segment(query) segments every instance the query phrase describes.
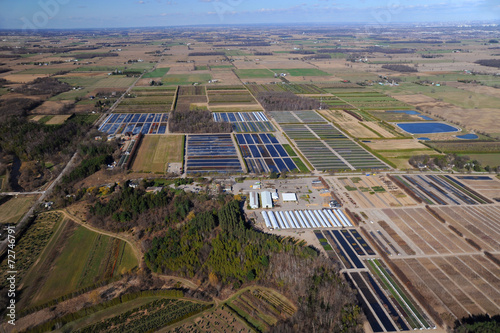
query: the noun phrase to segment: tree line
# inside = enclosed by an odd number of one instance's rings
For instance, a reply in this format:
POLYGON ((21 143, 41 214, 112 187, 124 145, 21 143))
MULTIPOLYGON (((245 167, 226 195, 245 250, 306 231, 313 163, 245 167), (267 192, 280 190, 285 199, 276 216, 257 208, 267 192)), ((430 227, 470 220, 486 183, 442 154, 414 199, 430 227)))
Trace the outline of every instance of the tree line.
POLYGON ((304 110, 308 110, 317 109, 321 106, 320 102, 314 99, 302 97, 296 95, 291 92, 262 92, 257 95, 258 102, 259 101, 266 111, 283 111, 304 110))

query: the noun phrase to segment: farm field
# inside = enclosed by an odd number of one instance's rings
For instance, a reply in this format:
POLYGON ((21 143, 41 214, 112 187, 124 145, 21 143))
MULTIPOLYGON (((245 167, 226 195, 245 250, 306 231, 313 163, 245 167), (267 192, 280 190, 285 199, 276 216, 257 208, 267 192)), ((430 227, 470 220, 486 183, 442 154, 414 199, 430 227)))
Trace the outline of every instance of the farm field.
POLYGON ((272 78, 274 77, 274 73, 267 69, 237 69, 233 72, 235 72, 237 76, 241 79, 264 78, 272 78))
POLYGON ((83 227, 66 220, 62 226, 63 230, 57 234, 55 239, 51 241, 52 247, 44 258, 38 263, 37 269, 33 269, 27 277, 27 287, 31 292, 29 296, 31 305, 40 304, 71 292, 93 284, 98 281, 106 279, 125 273, 138 265, 137 260, 128 244, 121 240, 95 233, 83 227), (40 272, 44 272, 40 279, 40 272))
POLYGON ((167 135, 169 136, 159 135, 154 136, 148 135, 142 139, 141 145, 133 163, 132 169, 138 172, 142 172, 165 173, 168 169, 168 163, 183 163, 184 145, 184 135, 167 135))
POLYGON ((167 74, 162 78, 162 83, 165 85, 191 85, 195 83, 204 84, 211 80, 212 76, 209 74, 167 74))
POLYGON ((105 132, 110 135, 124 134, 130 132, 134 135, 141 133, 144 134, 166 134, 168 115, 167 113, 162 113, 122 114, 116 113, 107 117, 99 128, 100 131, 105 132))
POLYGON ((242 173, 243 169, 240 162, 234 142, 230 134, 215 134, 211 135, 187 135, 186 146, 185 168, 187 173, 242 173))
POLYGON ((160 332, 180 333, 185 332, 242 332, 267 332, 278 320, 288 318, 296 312, 296 307, 285 297, 276 291, 272 289, 261 287, 250 287, 242 290, 231 297, 214 310, 204 312, 202 315, 195 317, 177 326, 168 327, 160 332))
POLYGON ((442 318, 445 323, 449 325, 456 319, 466 317, 472 314, 489 313, 499 313, 499 297, 498 268, 481 254, 450 257, 396 259, 394 262, 397 266, 417 288, 429 304, 442 318))
POLYGON ((233 127, 233 131, 238 133, 265 132, 271 132, 275 131, 273 126, 267 117, 263 112, 220 112, 216 113, 213 113, 214 120, 217 122, 230 122, 233 127))
POLYGON ((330 74, 315 68, 290 68, 288 69, 271 69, 274 73, 278 73, 279 74, 283 73, 287 74, 291 76, 329 76, 330 74))
POLYGON ((433 327, 432 322, 412 298, 378 259, 367 259, 367 257, 375 255, 375 253, 362 236, 354 229, 349 230, 343 229, 320 232, 316 231, 316 236, 325 249, 331 249, 329 255, 338 257, 344 268, 344 275, 355 287, 358 291, 358 299, 371 327, 374 332, 397 331, 406 331, 412 329, 424 329, 433 327))
POLYGON ((170 69, 169 67, 164 67, 166 68, 156 68, 154 71, 146 73, 141 77, 143 78, 160 78, 167 74, 170 69))
POLYGON ((469 156, 471 161, 476 160, 484 167, 485 166, 495 167, 500 166, 500 153, 480 154, 472 154, 468 153, 462 155, 469 156))
POLYGON ((500 198, 500 182, 497 177, 491 176, 457 176, 456 178, 461 182, 487 197, 496 201, 499 202, 500 198))
MULTIPOLYGON (((52 212, 39 215, 28 229, 24 237, 20 239, 16 246, 16 253, 18 258, 16 261, 16 267, 18 271, 17 277, 22 284, 25 284, 24 278, 29 270, 35 263, 38 257, 48 243, 55 230, 62 220, 62 216, 57 213, 52 212)), ((0 276, 2 279, 2 287, 7 284, 8 261, 5 259, 0 264, 0 276)))
POLYGON ((326 110, 320 110, 319 113, 329 121, 334 123, 339 126, 344 130, 348 132, 352 136, 358 138, 375 138, 386 137, 391 138, 395 136, 389 133, 375 123, 370 123, 370 126, 367 125, 368 122, 361 122, 348 113, 342 111, 326 110), (380 133, 381 135, 376 134, 380 133), (369 129, 372 128, 373 130, 369 129))
POLYGON ((335 183, 341 189, 346 201, 351 202, 357 208, 385 208, 392 207, 415 206, 417 203, 403 192, 398 186, 383 174, 378 175, 350 177, 329 177, 328 180, 335 183))
POLYGON ((406 175, 394 176, 401 181, 412 192, 426 203, 432 205, 436 204, 439 205, 472 205, 492 203, 492 201, 466 186, 452 176, 446 175, 420 175, 416 176, 406 175))
POLYGON ((56 115, 44 123, 47 125, 58 125, 62 124, 72 116, 70 115, 56 115))
POLYGON ((16 197, 13 197, 7 201, 0 205, 0 224, 16 224, 24 215, 29 209, 36 199, 36 196, 20 196, 16 197))
POLYGON ((204 311, 212 307, 213 304, 197 302, 185 299, 158 298, 117 315, 107 317, 97 322, 79 329, 79 332, 117 332, 142 332, 152 330, 157 330, 204 311))
POLYGON ((286 151, 276 138, 270 134, 236 134, 236 139, 243 157, 247 165, 248 170, 250 173, 287 172, 291 172, 298 169, 297 167, 286 151))

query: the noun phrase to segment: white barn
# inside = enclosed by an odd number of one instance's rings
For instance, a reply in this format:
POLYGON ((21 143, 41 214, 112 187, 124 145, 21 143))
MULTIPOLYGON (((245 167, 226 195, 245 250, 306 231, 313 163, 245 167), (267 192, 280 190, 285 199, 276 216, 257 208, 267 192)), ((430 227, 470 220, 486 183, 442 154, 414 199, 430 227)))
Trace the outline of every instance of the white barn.
POLYGON ((261 203, 262 208, 272 208, 273 206, 273 204, 271 194, 269 191, 265 191, 261 193, 261 203))
POLYGON ((259 208, 258 193, 256 192, 251 192, 249 193, 250 201, 250 207, 251 209, 255 209, 259 208))

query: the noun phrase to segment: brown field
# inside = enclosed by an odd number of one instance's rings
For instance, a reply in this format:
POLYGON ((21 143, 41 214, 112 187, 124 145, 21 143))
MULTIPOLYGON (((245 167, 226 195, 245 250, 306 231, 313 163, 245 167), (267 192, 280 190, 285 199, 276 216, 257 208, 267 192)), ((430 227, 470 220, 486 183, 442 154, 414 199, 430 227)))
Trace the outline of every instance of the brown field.
POLYGON ((413 95, 405 95, 397 96, 398 99, 419 108, 433 115, 438 115, 449 121, 452 121, 459 124, 459 126, 467 125, 466 128, 470 130, 483 131, 490 133, 499 133, 496 119, 498 118, 498 109, 483 108, 481 109, 469 109, 461 108, 451 104, 439 101, 431 97, 420 94, 413 95))
POLYGON ((30 113, 35 114, 40 114, 45 115, 56 114, 60 112, 66 105, 69 105, 73 103, 73 101, 45 101, 44 103, 36 108, 30 113))
POLYGON ((493 175, 489 177, 493 180, 477 180, 457 179, 461 182, 480 193, 487 197, 492 198, 500 198, 500 181, 493 175))
POLYGON ((365 144, 370 148, 377 151, 380 150, 400 150, 413 149, 429 150, 429 148, 421 143, 415 139, 398 139, 396 140, 373 140, 370 142, 365 144))
POLYGON ((465 208, 453 207, 441 207, 437 209, 439 213, 447 222, 451 224, 457 229, 466 237, 472 240, 484 250, 492 252, 496 252, 500 250, 500 232, 498 229, 498 222, 500 218, 500 208, 493 206, 486 206, 482 207, 469 207, 465 208), (477 223, 477 221, 481 221, 481 223, 477 223))
POLYGON ((30 82, 38 78, 44 77, 48 77, 50 75, 48 74, 13 74, 2 77, 12 82, 17 83, 25 83, 30 82))
POLYGON ((395 264, 402 270, 416 288, 423 294, 426 299, 441 315, 446 322, 448 312, 451 316, 450 321, 473 314, 488 313, 492 315, 500 313, 500 295, 499 291, 500 281, 495 274, 499 271, 483 256, 478 254, 453 257, 440 257, 429 259, 420 258, 416 259, 394 260, 395 264))
POLYGON ((408 206, 414 206, 418 204, 407 195, 384 175, 367 176, 362 175, 354 177, 351 177, 343 179, 337 178, 328 178, 336 184, 340 189, 339 193, 346 198, 348 202, 352 202, 355 208, 384 208, 408 206), (380 187, 384 188, 385 192, 373 192, 372 187, 380 187), (345 186, 355 187, 358 189, 354 191, 348 191, 345 186), (356 182, 352 181, 357 178, 360 179, 356 182))
POLYGON ((53 116, 50 120, 45 123, 47 125, 56 125, 63 124, 67 119, 71 117, 71 115, 55 115, 57 116, 53 116))
POLYGON ((379 138, 379 136, 372 131, 361 125, 357 119, 350 115, 342 111, 324 110, 317 111, 328 120, 336 123, 343 129, 353 136, 357 138, 379 138))
POLYGON ((142 142, 132 167, 133 170, 144 172, 165 173, 169 163, 182 163, 184 153, 182 149, 183 145, 184 136, 176 135, 156 135, 152 136, 145 136, 142 142))
POLYGON ((8 224, 6 223, 14 224, 18 222, 22 217, 29 209, 36 199, 36 196, 19 196, 9 200, 1 205, 0 206, 0 224, 8 224))

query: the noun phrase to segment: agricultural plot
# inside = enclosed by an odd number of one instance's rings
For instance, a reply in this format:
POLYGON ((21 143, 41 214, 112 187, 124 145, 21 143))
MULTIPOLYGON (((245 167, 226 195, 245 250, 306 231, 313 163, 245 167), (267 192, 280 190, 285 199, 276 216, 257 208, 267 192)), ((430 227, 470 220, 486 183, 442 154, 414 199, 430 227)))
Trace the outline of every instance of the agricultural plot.
POLYGON ((498 228, 498 222, 500 218, 500 209, 495 206, 474 206, 472 207, 444 207, 434 208, 441 217, 454 227, 457 232, 461 234, 466 238, 472 241, 471 245, 489 252, 498 252, 500 249, 500 232, 498 228))
MULTIPOLYGON (((23 237, 20 238, 16 244, 16 268, 18 271, 16 278, 23 283, 27 272, 33 265, 42 251, 49 241, 55 230, 56 225, 61 222, 62 218, 58 213, 51 212, 38 215, 34 222, 27 230, 23 237)), ((8 266, 8 258, 5 258, 0 264, 0 277, 2 278, 0 286, 5 287, 8 283, 7 279, 9 269, 8 266)))
POLYGON ((134 161, 132 169, 136 171, 160 173, 165 173, 168 169, 168 163, 178 163, 182 164, 184 151, 184 136, 180 135, 170 135, 168 136, 158 135, 156 136, 145 136, 142 140, 140 148, 134 161))
POLYGON ((388 169, 387 165, 368 152, 356 143, 350 140, 325 140, 326 144, 333 149, 343 158, 355 169, 388 169))
POLYGON ((30 208, 35 201, 37 196, 19 196, 17 197, 13 197, 8 200, 0 205, 0 224, 16 224, 24 215, 30 208))
POLYGON ((324 123, 327 121, 324 119, 314 111, 271 111, 270 114, 279 124, 284 124, 305 123, 324 123))
POLYGON ((383 212, 388 218, 383 220, 392 221, 401 233, 400 234, 406 241, 410 247, 420 254, 432 255, 441 254, 454 254, 475 251, 473 247, 460 236, 441 222, 432 214, 427 210, 423 208, 407 208, 398 210, 384 209, 383 212))
POLYGON ((67 221, 64 226, 65 231, 59 233, 54 241, 58 245, 51 249, 50 253, 39 263, 39 269, 30 272, 32 284, 30 286, 37 290, 31 290, 32 304, 39 304, 93 284, 98 281, 117 276, 126 272, 138 265, 137 260, 128 244, 121 240, 93 232, 81 226, 77 226, 67 221), (36 286, 38 274, 44 274, 43 285, 36 286), (62 251, 56 251, 62 245, 62 251))
POLYGON ((344 268, 344 275, 359 290, 358 299, 371 327, 374 332, 397 331, 405 331, 410 329, 429 328, 433 326, 431 322, 417 304, 401 286, 388 270, 377 260, 360 260, 376 254, 360 234, 354 229, 341 229, 321 232, 317 231, 316 235, 325 248, 334 250, 328 252, 336 255, 344 268), (371 277, 368 269, 372 270, 376 278, 371 277), (367 267, 363 262, 368 263, 367 267))
POLYGON ((45 122, 46 125, 60 125, 62 124, 72 116, 70 115, 55 115, 45 122))
POLYGON ((286 151, 276 138, 269 134, 237 134, 236 138, 243 157, 248 167, 248 171, 252 173, 285 172, 297 170, 297 167, 286 151))
POLYGON ((481 254, 474 255, 450 256, 443 257, 398 259, 393 261, 423 296, 428 303, 442 318, 448 325, 452 325, 454 320, 476 314, 486 313, 491 314, 498 314, 500 310, 499 306, 500 302, 500 283, 498 279, 499 268, 481 254))
POLYGON ((367 208, 385 208, 407 206, 412 206, 416 205, 416 202, 404 193, 400 188, 384 175, 381 175, 374 176, 362 176, 350 178, 330 178, 339 185, 340 188, 345 188, 348 192, 349 199, 356 207, 367 208))
POLYGON ((346 112, 335 110, 320 110, 319 113, 328 120, 336 124, 346 131, 352 136, 358 138, 393 138, 396 136, 386 129, 382 127, 376 122, 365 121, 361 122, 353 116, 346 112))
POLYGON ((312 94, 316 95, 319 94, 325 94, 325 91, 315 85, 311 84, 296 84, 290 83, 292 84, 266 84, 268 85, 263 84, 259 85, 255 84, 250 84, 246 85, 247 89, 256 95, 262 92, 291 92, 295 94, 305 94, 303 95, 312 94))
POLYGON ((316 68, 293 68, 288 69, 270 69, 275 73, 279 74, 283 73, 292 76, 329 76, 330 74, 320 70, 316 68))
POLYGON ((243 170, 234 143, 230 134, 214 134, 212 135, 188 135, 187 141, 185 169, 187 173, 241 173, 243 170))
POLYGON ((287 319, 295 313, 296 309, 292 303, 282 295, 270 289, 258 288, 251 290, 247 290, 241 293, 237 297, 229 299, 225 304, 232 313, 238 317, 246 324, 250 327, 259 332, 266 332, 281 319, 287 319))
POLYGON ((217 122, 231 122, 234 131, 239 133, 262 132, 271 132, 275 131, 273 126, 267 117, 263 112, 218 112, 213 114, 214 120, 217 122))
POLYGON ((300 150, 303 154, 316 170, 323 171, 331 171, 351 170, 351 168, 343 161, 327 146, 322 142, 318 140, 303 140, 295 139, 295 143, 300 150))
POLYGON ((476 191, 500 203, 500 182, 497 178, 486 176, 456 176, 455 178, 459 180, 462 183, 466 185, 476 191))
POLYGON ((140 133, 145 134, 165 134, 167 130, 167 126, 168 114, 164 113, 163 114, 146 113, 142 114, 113 114, 107 117, 103 123, 99 128, 99 130, 108 134, 109 135, 115 135, 128 133, 132 133, 135 135, 140 133))
POLYGON ((334 95, 340 99, 354 106, 359 109, 368 110, 395 110, 408 109, 412 107, 407 104, 387 95, 373 91, 366 91, 368 90, 360 92, 335 92, 334 95))
POLYGON ((423 175, 415 176, 406 175, 402 176, 396 176, 400 181, 425 202, 428 204, 447 205, 472 205, 492 203, 492 201, 473 190, 451 176, 447 175, 423 175))
POLYGON ((78 331, 82 333, 101 332, 143 332, 154 331, 173 324, 179 321, 209 309, 213 305, 180 299, 175 299, 161 298, 130 310, 115 316, 109 317, 96 323, 86 326, 78 331))
POLYGON ((237 70, 234 70, 235 74, 241 79, 262 78, 273 78, 275 74, 271 71, 267 69, 236 69, 237 70))
POLYGON ((304 123, 324 123, 326 122, 324 118, 323 118, 318 114, 314 111, 294 111, 295 115, 304 123))
POLYGON ((140 90, 136 91, 133 91, 133 94, 124 99, 118 106, 115 111, 119 113, 126 113, 124 112, 137 113, 144 112, 144 113, 167 112, 171 110, 175 92, 171 90, 140 90))
POLYGON ((293 140, 309 140, 307 139, 317 140, 317 138, 308 128, 305 124, 288 124, 286 125, 280 125, 283 130, 288 137, 293 140))
POLYGON ((353 225, 349 217, 340 209, 325 209, 321 210, 305 210, 283 211, 262 211, 262 217, 267 228, 271 229, 303 229, 326 228, 335 228, 352 227, 353 225))
POLYGON ((160 78, 167 74, 170 69, 171 68, 165 67, 167 68, 157 68, 153 71, 146 73, 141 77, 143 78, 160 78))
POLYGON ((343 134, 336 128, 333 126, 329 124, 310 124, 312 125, 308 125, 309 129, 314 133, 316 134, 316 136, 323 140, 325 140, 346 139, 347 137, 343 134))
POLYGON ((252 333, 255 331, 247 325, 241 320, 239 315, 228 308, 229 307, 222 306, 211 312, 205 312, 200 316, 196 317, 185 323, 175 327, 170 328, 167 332, 174 333, 184 333, 199 332, 208 333, 216 331, 235 333, 252 333))
POLYGON ((257 102, 251 94, 246 90, 240 90, 242 89, 234 90, 216 90, 210 89, 208 93, 209 102, 210 106, 220 106, 232 104, 250 104, 257 105, 257 102))
POLYGON ((167 74, 162 78, 162 83, 165 85, 185 85, 202 84, 209 83, 207 82, 213 78, 210 74, 167 74))
POLYGON ((433 119, 420 113, 420 112, 412 110, 394 110, 384 111, 376 110, 372 110, 368 112, 378 119, 382 121, 391 122, 403 122, 426 121, 431 121, 435 119, 433 119))

